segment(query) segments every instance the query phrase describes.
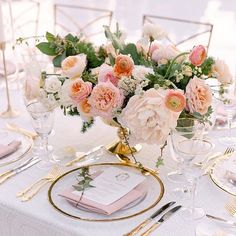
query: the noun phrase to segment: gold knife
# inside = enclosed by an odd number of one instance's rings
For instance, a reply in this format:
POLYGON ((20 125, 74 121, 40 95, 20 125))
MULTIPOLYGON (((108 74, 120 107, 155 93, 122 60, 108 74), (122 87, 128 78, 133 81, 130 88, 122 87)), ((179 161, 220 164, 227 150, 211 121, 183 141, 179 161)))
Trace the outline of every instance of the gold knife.
POLYGON ((166 213, 156 222, 147 230, 143 233, 142 232, 141 236, 147 236, 156 229, 163 223, 171 216, 183 206, 178 205, 180 206, 177 206, 173 208, 166 213))
POLYGON ((80 161, 89 155, 97 151, 103 147, 103 145, 99 145, 101 146, 98 146, 87 152, 81 156, 78 157, 67 163, 66 164, 65 166, 71 166, 75 163, 80 161))
POLYGON ((168 208, 174 204, 176 203, 172 201, 173 202, 170 202, 166 204, 159 209, 153 214, 148 218, 142 222, 128 233, 122 236, 134 236, 136 234, 147 225, 154 220, 154 219, 168 208))
POLYGON ((211 216, 213 215, 206 214, 206 218, 207 217, 211 219, 221 221, 227 223, 225 224, 229 224, 235 226, 236 226, 236 222, 230 221, 227 220, 216 216, 211 216))

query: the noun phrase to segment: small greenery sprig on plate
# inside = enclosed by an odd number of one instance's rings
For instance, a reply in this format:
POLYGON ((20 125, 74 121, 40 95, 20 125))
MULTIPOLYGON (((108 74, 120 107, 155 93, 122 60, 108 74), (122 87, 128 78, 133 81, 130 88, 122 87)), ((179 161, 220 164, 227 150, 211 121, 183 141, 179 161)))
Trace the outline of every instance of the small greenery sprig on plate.
POLYGON ((79 171, 79 173, 77 177, 76 178, 78 181, 77 185, 73 185, 73 188, 78 191, 83 191, 88 188, 94 187, 95 186, 91 185, 91 181, 93 180, 89 172, 89 167, 82 167, 79 171))

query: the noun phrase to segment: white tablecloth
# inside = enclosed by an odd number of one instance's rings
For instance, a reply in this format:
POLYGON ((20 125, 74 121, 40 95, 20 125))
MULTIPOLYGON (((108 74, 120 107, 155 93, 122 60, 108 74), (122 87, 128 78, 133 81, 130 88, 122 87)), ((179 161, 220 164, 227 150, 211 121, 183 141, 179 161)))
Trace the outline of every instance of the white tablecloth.
MULTIPOLYGON (((147 217, 165 203, 176 199, 170 194, 170 190, 177 186, 166 179, 166 175, 176 163, 171 159, 167 148, 165 151, 165 166, 160 168, 160 176, 164 183, 165 187, 165 193, 163 198, 159 204, 153 209, 139 216, 127 220, 105 223, 97 223, 80 221, 68 217, 56 211, 48 202, 46 188, 30 201, 23 203, 16 198, 16 193, 45 174, 44 170, 40 169, 35 166, 21 173, 0 186, 0 235, 3 236, 98 236, 120 236, 127 232, 147 217)), ((98 120, 93 128, 84 134, 80 134, 81 122, 79 117, 64 117, 58 109, 55 119, 55 135, 50 138, 50 143, 56 148, 67 146, 77 146, 81 148, 81 151, 86 151, 97 145, 111 143, 116 137, 116 129, 107 126, 98 120)), ((224 209, 225 204, 229 198, 229 195, 218 188, 212 183, 208 176, 204 176, 200 181, 196 201, 198 206, 203 207, 207 213, 229 219, 231 218, 224 209)), ((178 212, 151 235, 170 236, 194 236, 195 225, 200 222, 189 222, 183 220, 180 212, 178 212)), ((13 102, 13 106, 21 111, 21 117, 9 120, 0 119, 0 127, 4 127, 7 122, 13 122, 28 129, 32 129, 29 117, 24 107, 23 102, 18 92, 12 92, 13 102)), ((158 146, 152 146, 144 145, 142 151, 135 156, 145 165, 154 169, 155 159, 159 152, 158 146)), ((223 131, 217 131, 210 135, 214 138, 215 148, 216 151, 223 150, 227 147, 220 145, 217 141, 217 137, 224 135, 223 131)), ((5 95, 1 90, 0 111, 4 111, 5 95)), ((4 167, 0 167, 0 173, 18 164, 18 162, 10 166, 4 167)), ((115 157, 108 155, 104 160, 116 161, 115 157)), ((233 133, 236 134, 234 129, 233 133)))

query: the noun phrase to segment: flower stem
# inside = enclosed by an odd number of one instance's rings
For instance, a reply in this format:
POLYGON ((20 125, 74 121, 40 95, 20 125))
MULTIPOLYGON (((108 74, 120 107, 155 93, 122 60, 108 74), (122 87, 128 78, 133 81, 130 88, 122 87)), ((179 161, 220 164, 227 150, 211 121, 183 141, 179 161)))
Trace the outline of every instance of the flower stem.
POLYGON ((189 52, 185 52, 178 54, 171 62, 171 63, 168 68, 164 77, 165 80, 167 78, 172 67, 177 59, 182 56, 185 55, 189 54, 189 52))

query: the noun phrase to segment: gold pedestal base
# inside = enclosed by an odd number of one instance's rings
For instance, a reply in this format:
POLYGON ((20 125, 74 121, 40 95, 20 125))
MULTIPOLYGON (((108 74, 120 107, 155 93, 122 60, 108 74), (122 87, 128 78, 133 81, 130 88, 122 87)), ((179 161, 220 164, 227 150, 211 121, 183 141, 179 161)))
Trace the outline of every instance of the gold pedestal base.
POLYGON ((19 116, 20 114, 20 112, 15 110, 9 109, 6 110, 6 111, 0 114, 0 117, 3 118, 14 118, 19 116))
POLYGON ((142 146, 139 144, 135 145, 134 147, 130 147, 126 144, 121 141, 119 141, 117 142, 106 146, 107 151, 115 155, 118 154, 124 155, 128 155, 132 153, 135 153, 141 150, 142 146))

